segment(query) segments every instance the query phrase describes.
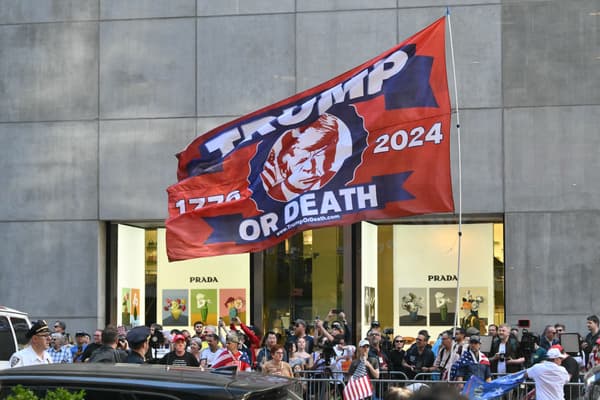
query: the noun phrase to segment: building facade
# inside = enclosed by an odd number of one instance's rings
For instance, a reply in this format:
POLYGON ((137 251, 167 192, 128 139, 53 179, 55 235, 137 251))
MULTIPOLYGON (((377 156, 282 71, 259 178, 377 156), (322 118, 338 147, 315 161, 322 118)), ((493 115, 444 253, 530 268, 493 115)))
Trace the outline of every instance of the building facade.
MULTIPOLYGON (((31 316, 66 320, 70 327, 91 329, 116 320, 123 298, 118 275, 132 259, 120 260, 119 225, 145 229, 161 228, 167 215, 166 187, 176 182, 176 153, 197 135, 220 124, 325 81, 390 48, 445 14, 444 1, 376 0, 369 1, 301 0, 221 1, 199 0, 148 1, 69 0, 0 1, 0 184, 0 303, 29 312, 31 316)), ((506 321, 530 320, 535 331, 547 323, 564 322, 570 330, 585 332, 585 316, 600 312, 597 293, 600 286, 600 134, 600 0, 552 1, 452 1, 451 16, 461 128, 462 182, 462 209, 465 223, 502 226, 503 311, 506 321)), ((379 222, 374 233, 361 224, 337 230, 327 251, 310 251, 314 261, 328 254, 336 294, 330 302, 356 316, 368 313, 362 294, 367 279, 380 281, 379 305, 397 288, 384 289, 386 260, 378 260, 377 278, 365 276, 377 256, 365 260, 366 248, 381 245, 387 229, 398 226, 456 224, 456 214, 379 222)), ((249 256, 248 308, 252 319, 265 319, 268 297, 270 268, 283 268, 275 250, 249 256)), ((451 148, 455 203, 459 206, 457 134, 453 131, 451 148)), ((130 246, 140 246, 142 264, 153 244, 145 239, 130 246)), ((449 85, 454 82, 447 43, 449 85)), ((290 284, 299 301, 305 292, 290 284)), ((289 262, 292 246, 282 249, 289 262)))

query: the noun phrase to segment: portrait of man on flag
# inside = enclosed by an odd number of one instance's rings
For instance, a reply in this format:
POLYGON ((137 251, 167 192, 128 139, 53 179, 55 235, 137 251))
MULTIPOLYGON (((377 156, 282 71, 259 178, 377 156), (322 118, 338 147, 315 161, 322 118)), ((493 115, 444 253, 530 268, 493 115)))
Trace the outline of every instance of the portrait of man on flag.
POLYGON ((283 202, 291 200, 307 191, 321 189, 330 181, 350 155, 352 148, 351 138, 347 127, 336 116, 325 113, 314 122, 307 126, 287 131, 279 138, 268 154, 261 177, 265 189, 271 198, 283 202))

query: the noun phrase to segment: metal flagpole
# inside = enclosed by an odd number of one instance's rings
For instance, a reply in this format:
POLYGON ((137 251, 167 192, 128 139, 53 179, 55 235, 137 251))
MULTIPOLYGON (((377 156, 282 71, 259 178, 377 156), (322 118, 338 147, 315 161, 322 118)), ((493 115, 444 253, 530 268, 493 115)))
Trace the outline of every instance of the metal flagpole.
POLYGON ((456 330, 460 308, 460 284, 461 262, 462 227, 462 168, 461 145, 460 123, 459 102, 457 87, 456 71, 451 22, 449 6, 447 8, 447 17, 449 33, 452 70, 453 74, 456 117, 458 161, 458 243, 457 266, 456 308, 454 319, 453 337, 455 337, 456 330))

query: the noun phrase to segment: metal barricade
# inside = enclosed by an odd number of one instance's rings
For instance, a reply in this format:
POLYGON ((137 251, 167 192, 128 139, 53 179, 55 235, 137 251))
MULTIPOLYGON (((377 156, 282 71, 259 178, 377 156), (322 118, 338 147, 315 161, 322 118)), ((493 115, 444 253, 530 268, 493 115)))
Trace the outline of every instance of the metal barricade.
POLYGON ((294 374, 295 377, 307 379, 315 379, 322 378, 324 371, 308 370, 303 370, 301 371, 295 371, 294 374))
POLYGON ((585 383, 581 382, 576 383, 569 383, 565 384, 565 400, 576 400, 583 399, 585 394, 585 383))
POLYGON ((426 373, 420 373, 416 374, 413 380, 420 381, 418 380, 438 381, 440 380, 440 373, 438 372, 430 372, 426 373))
POLYGON ((343 381, 334 379, 322 378, 297 378, 301 384, 303 389, 303 398, 307 400, 335 400, 342 399, 345 385, 343 381))
POLYGON ((464 382, 453 381, 449 382, 445 381, 419 380, 403 380, 383 379, 371 380, 373 385, 375 392, 380 399, 392 388, 397 387, 402 387, 414 392, 422 389, 423 388, 431 388, 438 385, 451 388, 453 390, 459 391, 464 382))
POLYGON ((380 371, 380 379, 398 380, 402 380, 403 381, 408 380, 408 376, 403 372, 399 371, 380 371))
MULTIPOLYGON (((511 400, 535 399, 535 382, 531 380, 527 380, 519 385, 518 387, 504 396, 504 399, 511 400)), ((579 400, 584 398, 585 392, 585 384, 581 382, 572 383, 570 382, 564 385, 565 400, 579 400)), ((506 375, 508 374, 492 373, 492 380, 506 375)))
MULTIPOLYGON (((461 392, 465 381, 446 381, 431 379, 436 374, 419 374, 420 379, 408 380, 403 372, 383 372, 378 379, 371 379, 375 397, 381 398, 393 387, 403 387, 415 392, 424 387, 444 386, 461 392)), ((345 385, 344 381, 330 377, 323 377, 323 371, 302 371, 295 374, 302 387, 305 400, 336 400, 341 399, 345 385)), ((498 398, 505 400, 533 400, 535 396, 535 381, 528 380, 518 385, 511 391, 498 398)), ((582 400, 584 396, 585 383, 566 383, 565 388, 565 400, 582 400)))

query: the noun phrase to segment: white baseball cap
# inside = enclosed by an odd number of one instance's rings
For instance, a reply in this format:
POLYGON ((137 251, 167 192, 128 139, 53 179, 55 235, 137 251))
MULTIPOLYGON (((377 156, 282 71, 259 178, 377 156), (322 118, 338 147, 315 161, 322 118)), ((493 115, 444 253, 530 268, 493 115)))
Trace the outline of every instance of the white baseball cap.
POLYGON ((546 359, 551 360, 559 358, 563 359, 567 357, 567 356, 563 354, 556 348, 552 348, 548 350, 546 354, 546 359))

